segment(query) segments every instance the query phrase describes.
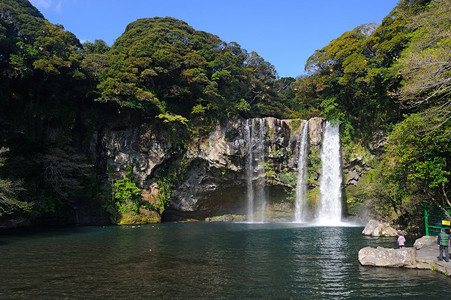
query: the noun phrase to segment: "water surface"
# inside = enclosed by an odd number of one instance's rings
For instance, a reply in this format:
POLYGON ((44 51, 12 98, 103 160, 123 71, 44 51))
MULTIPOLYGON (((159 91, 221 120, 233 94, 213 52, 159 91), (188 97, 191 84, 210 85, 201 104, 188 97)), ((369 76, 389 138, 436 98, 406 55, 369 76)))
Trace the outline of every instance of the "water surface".
POLYGON ((384 299, 414 298, 441 299, 451 291, 451 281, 446 276, 427 270, 418 270, 366 267, 359 265, 357 258, 358 250, 366 246, 394 247, 395 238, 373 238, 361 236, 362 227, 311 227, 299 224, 191 223, 168 223, 135 227, 84 227, 14 231, 0 234, 0 298, 56 298, 199 299, 283 298, 302 299, 384 299))

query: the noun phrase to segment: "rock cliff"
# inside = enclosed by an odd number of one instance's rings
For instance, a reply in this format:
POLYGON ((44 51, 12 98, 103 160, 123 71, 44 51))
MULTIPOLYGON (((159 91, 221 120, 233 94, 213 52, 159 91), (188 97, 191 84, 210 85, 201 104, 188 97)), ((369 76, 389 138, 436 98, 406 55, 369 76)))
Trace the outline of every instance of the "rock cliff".
MULTIPOLYGON (((193 138, 185 149, 175 147, 165 133, 158 130, 158 126, 153 123, 143 123, 138 125, 117 124, 105 127, 94 134, 91 140, 90 151, 95 156, 99 172, 105 179, 113 180, 121 177, 127 167, 132 166, 137 183, 143 190, 142 196, 150 202, 155 202, 159 188, 154 179, 155 170, 168 170, 175 160, 184 166, 176 171, 178 180, 170 204, 165 213, 165 217, 169 220, 190 219, 201 219, 211 216, 225 214, 243 214, 246 196, 246 157, 256 144, 249 144, 249 131, 254 127, 261 131, 262 137, 256 142, 264 144, 265 159, 264 165, 267 193, 275 210, 291 210, 294 203, 286 200, 295 187, 299 147, 299 135, 306 121, 298 119, 284 120, 268 117, 269 118, 230 120, 224 124, 217 124, 207 136, 193 138)), ((309 140, 311 149, 320 149, 324 119, 314 118, 309 121, 309 140)), ((314 188, 317 184, 313 179, 310 188, 314 188)), ((320 170, 316 169, 316 179, 318 179, 320 170)))

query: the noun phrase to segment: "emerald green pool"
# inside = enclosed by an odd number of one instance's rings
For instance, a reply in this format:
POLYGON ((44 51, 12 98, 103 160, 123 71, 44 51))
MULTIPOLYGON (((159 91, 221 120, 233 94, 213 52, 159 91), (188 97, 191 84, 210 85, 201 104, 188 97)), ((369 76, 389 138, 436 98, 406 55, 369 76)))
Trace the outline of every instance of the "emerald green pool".
POLYGON ((134 227, 84 227, 20 230, 0 233, 0 298, 89 299, 255 299, 392 299, 408 298, 440 299, 451 291, 451 280, 445 276, 428 270, 418 270, 366 267, 359 265, 357 257, 359 249, 366 246, 394 247, 395 238, 370 238, 361 236, 362 227, 313 227, 299 224, 193 223, 167 223, 134 227))

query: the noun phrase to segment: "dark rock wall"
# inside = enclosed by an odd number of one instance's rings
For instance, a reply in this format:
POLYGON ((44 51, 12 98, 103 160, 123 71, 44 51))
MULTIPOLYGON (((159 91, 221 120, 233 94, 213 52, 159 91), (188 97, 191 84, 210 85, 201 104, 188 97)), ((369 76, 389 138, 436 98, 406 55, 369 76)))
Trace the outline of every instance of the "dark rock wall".
MULTIPOLYGON (((170 159, 183 159, 189 163, 183 182, 177 187, 170 205, 165 213, 166 219, 194 218, 201 219, 209 216, 226 213, 243 214, 246 198, 246 157, 250 149, 246 136, 246 131, 250 121, 242 119, 229 121, 224 125, 219 124, 206 136, 193 139, 184 153, 174 151, 172 143, 150 123, 143 123, 138 126, 111 126, 95 133, 91 141, 90 151, 96 157, 100 172, 105 176, 115 176, 119 178, 127 166, 132 166, 136 178, 140 186, 149 194, 158 194, 158 189, 151 177, 156 168, 164 168, 170 159), (116 175, 107 174, 107 170, 113 170, 116 175)), ((296 178, 297 169, 300 133, 306 120, 281 120, 274 118, 264 118, 251 121, 262 126, 265 154, 266 183, 270 200, 279 203, 289 195, 295 187, 292 182, 284 181, 279 174, 283 174, 289 178, 296 178)), ((309 137, 312 147, 320 148, 324 119, 314 118, 309 121, 309 137)))

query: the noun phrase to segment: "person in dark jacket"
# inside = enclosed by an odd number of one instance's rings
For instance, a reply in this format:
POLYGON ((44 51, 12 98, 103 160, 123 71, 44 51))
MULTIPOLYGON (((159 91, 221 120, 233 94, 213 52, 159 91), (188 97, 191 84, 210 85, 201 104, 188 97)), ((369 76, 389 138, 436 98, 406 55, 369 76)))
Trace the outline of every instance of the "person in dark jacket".
POLYGON ((449 248, 451 236, 446 233, 444 228, 441 228, 441 232, 439 234, 437 238, 437 242, 440 248, 440 253, 438 259, 439 261, 443 261, 444 258, 446 262, 449 262, 449 252, 448 248, 449 248), (445 257, 443 257, 443 252, 445 252, 445 257))

